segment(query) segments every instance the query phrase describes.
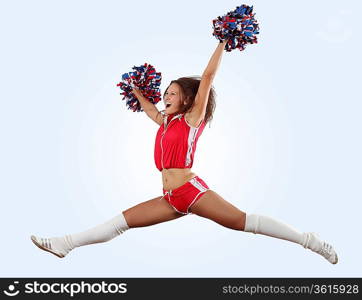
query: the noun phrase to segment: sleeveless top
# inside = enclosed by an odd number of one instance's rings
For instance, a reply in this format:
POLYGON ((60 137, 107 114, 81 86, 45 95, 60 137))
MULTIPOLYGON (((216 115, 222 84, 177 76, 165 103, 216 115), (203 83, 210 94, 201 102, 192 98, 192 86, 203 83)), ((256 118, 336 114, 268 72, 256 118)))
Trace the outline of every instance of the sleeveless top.
POLYGON ((160 171, 171 168, 191 168, 192 166, 197 143, 199 137, 202 133, 206 124, 203 119, 199 127, 194 127, 188 124, 184 114, 172 114, 168 116, 164 115, 164 122, 160 127, 157 132, 154 151, 154 158, 157 169, 160 171))

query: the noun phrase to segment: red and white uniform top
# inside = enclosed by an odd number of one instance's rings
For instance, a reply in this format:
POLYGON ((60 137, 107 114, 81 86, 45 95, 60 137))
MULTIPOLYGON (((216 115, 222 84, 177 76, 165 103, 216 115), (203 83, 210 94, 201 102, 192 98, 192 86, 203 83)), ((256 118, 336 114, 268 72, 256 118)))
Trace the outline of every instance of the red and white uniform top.
POLYGON ((192 166, 197 143, 199 137, 202 133, 206 124, 204 119, 198 127, 194 127, 187 123, 184 114, 171 115, 164 115, 164 123, 158 129, 155 142, 154 155, 155 164, 159 171, 171 168, 191 168, 192 166))

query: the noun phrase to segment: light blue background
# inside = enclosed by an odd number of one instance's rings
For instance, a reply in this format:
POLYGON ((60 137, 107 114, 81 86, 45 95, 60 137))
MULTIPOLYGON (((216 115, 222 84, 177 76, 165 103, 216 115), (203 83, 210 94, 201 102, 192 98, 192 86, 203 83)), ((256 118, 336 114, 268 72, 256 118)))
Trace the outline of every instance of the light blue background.
POLYGON ((0 112, 1 148, 1 209, 0 216, 1 236, 0 277, 335 277, 362 276, 361 263, 361 120, 361 5, 359 1, 185 1, 2 1, 0 7, 1 59, 1 108, 0 112), (245 51, 226 52, 214 83, 218 96, 214 120, 200 138, 193 170, 215 191, 243 211, 268 215, 279 219, 302 231, 314 231, 335 246, 341 262, 333 266, 319 256, 295 244, 264 236, 234 231, 194 215, 146 228, 133 229, 107 243, 77 248, 62 260, 37 249, 30 241, 31 234, 49 237, 79 232, 104 222, 129 207, 161 195, 162 190, 161 173, 155 168, 153 158, 154 137, 158 128, 144 113, 134 113, 127 109, 116 86, 122 74, 146 62, 153 64, 163 75, 162 90, 176 77, 201 74, 218 42, 212 35, 211 20, 243 3, 253 5, 260 28, 257 45, 249 45, 245 51))

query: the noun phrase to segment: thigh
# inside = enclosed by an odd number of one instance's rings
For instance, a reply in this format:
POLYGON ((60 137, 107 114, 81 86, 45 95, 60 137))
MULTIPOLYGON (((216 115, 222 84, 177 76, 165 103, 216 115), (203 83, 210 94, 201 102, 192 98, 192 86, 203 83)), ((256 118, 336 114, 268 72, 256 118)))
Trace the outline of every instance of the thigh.
POLYGON ((167 201, 166 199, 160 196, 156 198, 143 202, 132 207, 124 211, 123 212, 128 225, 131 228, 148 226, 156 224, 167 221, 173 220, 182 216, 183 215, 175 211, 167 201))
POLYGON ((244 230, 245 224, 246 214, 230 203, 222 198, 222 197, 212 190, 208 190, 190 207, 190 211, 194 214, 212 220, 221 225, 231 229, 240 230, 244 230))

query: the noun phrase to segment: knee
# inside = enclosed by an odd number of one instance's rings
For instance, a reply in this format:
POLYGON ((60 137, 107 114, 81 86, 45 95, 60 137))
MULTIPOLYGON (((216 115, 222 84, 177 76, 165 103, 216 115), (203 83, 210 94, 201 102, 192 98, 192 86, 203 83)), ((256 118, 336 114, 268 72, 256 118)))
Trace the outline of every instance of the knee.
POLYGON ((243 231, 245 230, 245 219, 239 219, 237 223, 235 223, 234 230, 243 231))
POLYGON ((129 214, 129 210, 125 210, 123 211, 122 212, 122 213, 126 221, 129 228, 132 228, 133 226, 132 217, 130 213, 129 214))
POLYGON ((243 231, 245 230, 245 225, 246 217, 245 213, 241 213, 234 217, 228 222, 227 227, 234 230, 243 231))

